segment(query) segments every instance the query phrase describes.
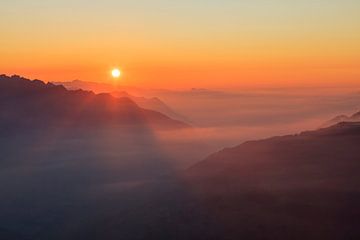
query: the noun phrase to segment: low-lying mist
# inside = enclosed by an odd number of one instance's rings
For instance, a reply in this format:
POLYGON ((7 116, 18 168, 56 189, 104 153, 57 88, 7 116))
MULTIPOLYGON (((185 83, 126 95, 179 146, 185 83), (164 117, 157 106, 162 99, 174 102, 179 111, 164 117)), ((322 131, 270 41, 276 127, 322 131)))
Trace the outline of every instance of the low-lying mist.
POLYGON ((157 139, 161 142, 161 146, 183 166, 188 166, 202 159, 211 153, 226 147, 238 145, 245 141, 274 136, 291 134, 321 128, 325 122, 340 114, 351 114, 360 110, 360 95, 356 89, 342 88, 334 88, 324 89, 316 88, 314 89, 281 89, 253 90, 238 92, 214 91, 199 89, 181 92, 171 91, 160 91, 151 93, 157 95, 174 109, 188 118, 194 128, 172 131, 163 131, 156 134, 157 139))
MULTIPOLYGON (((138 125, 110 125, 111 121, 101 121, 97 125, 85 117, 72 119, 75 124, 49 124, 45 121, 41 121, 29 128, 21 128, 1 129, 0 143, 1 149, 0 172, 1 212, 0 232, 9 239, 114 239, 119 235, 126 239, 148 239, 149 234, 169 239, 207 239, 217 231, 212 217, 201 202, 194 198, 190 186, 183 182, 183 172, 209 155, 226 147, 238 145, 245 141, 279 135, 290 134, 318 128, 335 115, 352 113, 358 110, 360 103, 359 95, 353 88, 340 91, 301 91, 297 90, 281 91, 274 90, 238 92, 195 90, 185 92, 163 91, 152 92, 174 110, 189 119, 192 128, 168 129, 155 129, 141 121, 138 125), (176 238, 178 231, 186 235, 176 238)), ((52 116, 52 105, 46 111, 52 116)), ((48 117, 55 122, 65 120, 48 117)), ((131 107, 140 110, 135 104, 131 103, 131 107)), ((14 112, 12 107, 7 109, 10 113, 14 112)), ((61 107, 64 102, 56 101, 61 107)), ((93 109, 87 105, 88 112, 93 109)))

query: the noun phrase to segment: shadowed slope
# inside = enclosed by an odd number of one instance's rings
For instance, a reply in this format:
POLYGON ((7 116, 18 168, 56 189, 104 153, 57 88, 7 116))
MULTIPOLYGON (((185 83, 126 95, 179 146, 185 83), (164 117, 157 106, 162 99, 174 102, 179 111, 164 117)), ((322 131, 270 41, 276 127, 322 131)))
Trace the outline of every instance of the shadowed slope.
POLYGON ((219 220, 219 224, 224 224, 227 233, 223 239, 238 239, 242 237, 246 239, 355 239, 360 236, 360 232, 357 228, 360 214, 358 203, 360 199, 360 123, 341 123, 330 128, 293 135, 278 137, 257 141, 247 142, 236 147, 225 149, 210 156, 187 171, 189 185, 193 187, 195 193, 219 220))
MULTIPOLYGON (((172 163, 162 151, 154 135, 153 128, 170 128, 187 127, 187 125, 171 119, 160 113, 143 109, 127 98, 115 98, 107 94, 95 94, 83 91, 69 91, 60 86, 44 83, 38 80, 32 81, 17 76, 9 77, 2 75, 0 79, 0 102, 1 106, 0 125, 0 217, 0 238, 19 239, 82 239, 73 236, 80 232, 87 231, 98 218, 111 216, 114 211, 127 211, 127 216, 121 215, 121 221, 133 220, 131 227, 136 232, 137 218, 131 218, 133 206, 137 209, 137 204, 147 203, 149 195, 143 188, 164 175, 173 173, 172 163), (141 188, 141 194, 136 190, 141 188)), ((137 216, 142 217, 141 209, 137 216)), ((102 232, 103 237, 107 232, 102 232)))
POLYGON ((108 94, 93 94, 95 93, 80 90, 76 91, 68 91, 62 86, 57 86, 50 83, 46 84, 38 80, 31 81, 17 76, 8 77, 4 75, 0 75, 0 91, 1 109, 0 124, 5 128, 16 128, 23 127, 28 128, 46 125, 50 126, 67 125, 72 125, 78 127, 92 127, 108 125, 116 125, 135 126, 139 127, 146 125, 157 128, 184 128, 189 126, 179 121, 174 120, 158 112, 139 108, 133 101, 128 98, 116 98, 108 94))

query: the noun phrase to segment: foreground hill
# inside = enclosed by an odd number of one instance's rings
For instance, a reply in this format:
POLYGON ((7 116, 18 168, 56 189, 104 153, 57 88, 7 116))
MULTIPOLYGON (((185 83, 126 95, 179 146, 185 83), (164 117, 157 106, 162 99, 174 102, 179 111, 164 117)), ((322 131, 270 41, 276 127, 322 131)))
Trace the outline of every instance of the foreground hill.
POLYGON ((79 90, 77 91, 68 91, 63 86, 59 86, 49 83, 45 84, 44 82, 37 80, 31 81, 27 79, 16 76, 9 77, 1 74, 0 79, 0 94, 1 106, 0 125, 7 128, 46 126, 68 125, 79 127, 93 127, 114 125, 129 126, 148 126, 158 128, 179 128, 190 127, 186 124, 172 119, 159 112, 143 109, 136 105, 133 101, 126 97, 116 98, 108 94, 95 94, 91 92, 79 90))
MULTIPOLYGON (((123 239, 124 234, 128 236, 140 231, 137 226, 138 220, 146 222, 146 217, 143 217, 144 207, 151 202, 147 187, 143 187, 162 177, 173 173, 172 160, 165 155, 153 129, 164 128, 179 129, 189 125, 171 119, 160 113, 140 108, 128 98, 116 98, 107 94, 96 94, 84 91, 69 91, 62 87, 36 80, 32 81, 17 76, 9 77, 2 75, 0 79, 0 210, 0 240, 31 240, 51 240, 90 239, 77 235, 95 228, 92 223, 111 216, 115 212, 121 212, 120 219, 130 224, 121 224, 127 231, 121 231, 121 237, 112 239, 123 239)), ((106 239, 107 232, 100 232, 100 239, 106 239)))
MULTIPOLYGON (((214 154, 186 171, 179 180, 180 173, 170 175, 177 179, 165 178, 153 185, 148 185, 144 187, 150 195, 145 197, 133 198, 135 206, 126 206, 126 210, 115 207, 109 207, 111 214, 96 217, 91 228, 84 228, 81 235, 85 239, 97 240, 102 239, 131 239, 158 239, 216 240, 220 239, 229 240, 245 239, 250 240, 308 239, 312 240, 325 239, 335 240, 350 239, 359 239, 360 233, 358 227, 360 212, 358 204, 360 200, 360 157, 360 123, 342 123, 330 128, 298 134, 248 142, 233 148, 229 148, 214 154)), ((107 203, 106 206, 119 205, 116 199, 113 203, 107 203)), ((136 193, 142 195, 142 191, 136 193)))
POLYGON ((192 187, 195 194, 224 227, 226 233, 223 239, 358 239, 360 235, 358 227, 360 219, 360 208, 358 204, 360 200, 360 123, 340 123, 332 127, 294 135, 270 138, 264 140, 247 142, 236 147, 225 149, 208 157, 187 171, 188 185, 192 187))

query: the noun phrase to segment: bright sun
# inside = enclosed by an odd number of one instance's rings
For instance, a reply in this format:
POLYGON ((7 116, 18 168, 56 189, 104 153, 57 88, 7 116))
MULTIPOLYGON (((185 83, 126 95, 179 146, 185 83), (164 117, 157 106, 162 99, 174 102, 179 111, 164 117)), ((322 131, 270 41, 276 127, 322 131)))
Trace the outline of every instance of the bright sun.
POLYGON ((119 78, 121 75, 121 71, 119 69, 115 68, 116 69, 113 69, 111 73, 114 78, 119 78))

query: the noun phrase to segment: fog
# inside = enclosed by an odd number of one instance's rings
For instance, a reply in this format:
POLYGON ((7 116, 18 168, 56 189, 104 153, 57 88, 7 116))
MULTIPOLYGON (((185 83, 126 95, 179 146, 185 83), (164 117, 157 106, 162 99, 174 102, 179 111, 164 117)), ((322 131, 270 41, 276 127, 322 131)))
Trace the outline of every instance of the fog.
MULTIPOLYGON (((199 234, 206 239, 206 235, 217 229, 211 225, 213 220, 206 210, 192 195, 188 187, 182 181, 182 172, 211 154, 224 148, 238 145, 245 141, 279 135, 291 134, 306 130, 317 129, 325 122, 336 115, 353 113, 360 109, 360 99, 356 89, 346 89, 341 91, 295 91, 259 90, 251 92, 224 92, 204 90, 195 90, 183 92, 163 91, 156 92, 159 97, 179 113, 185 115, 190 121, 192 128, 177 130, 157 130, 146 127, 119 127, 103 126, 99 129, 88 126, 81 128, 47 128, 46 122, 25 131, 16 131, 9 135, 2 135, 0 139, 2 155, 0 163, 1 218, 0 223, 0 230, 13 239, 103 239, 107 236, 127 236, 126 239, 145 239, 152 233, 165 239, 175 239, 176 231, 188 234, 199 234), (93 235, 93 227, 99 228, 100 236, 93 235), (197 229, 207 229, 205 233, 197 229), (113 228, 108 224, 115 224, 113 228), (106 232, 110 229, 115 232, 106 232)), ((186 239, 186 235, 177 239, 186 239)))
POLYGON ((324 89, 319 88, 315 89, 263 89, 233 92, 227 91, 212 91, 204 89, 194 89, 190 91, 155 91, 150 94, 156 94, 166 103, 182 115, 186 116, 194 128, 176 131, 165 131, 156 133, 156 138, 160 143, 161 148, 176 160, 177 165, 188 166, 223 148, 238 145, 245 141, 275 136, 299 133, 303 131, 314 130, 320 128, 329 120, 340 114, 352 114, 360 110, 360 90, 347 88, 332 88, 324 89))

